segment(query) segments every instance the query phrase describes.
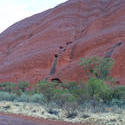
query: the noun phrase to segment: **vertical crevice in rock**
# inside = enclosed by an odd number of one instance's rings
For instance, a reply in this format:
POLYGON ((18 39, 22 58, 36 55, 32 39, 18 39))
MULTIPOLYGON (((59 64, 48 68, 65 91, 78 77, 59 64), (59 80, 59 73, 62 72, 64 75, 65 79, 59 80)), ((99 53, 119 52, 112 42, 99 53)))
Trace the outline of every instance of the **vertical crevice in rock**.
MULTIPOLYGON (((65 47, 61 46, 58 48, 60 49, 58 53, 59 54, 56 54, 54 55, 55 59, 55 61, 54 61, 51 69, 48 77, 44 79, 47 80, 51 77, 49 76, 51 76, 55 74, 56 73, 56 69, 58 62, 59 55, 61 55, 64 50, 64 48, 65 47)), ((51 79, 51 81, 52 81, 52 80, 51 79)))
POLYGON ((75 43, 72 48, 70 56, 70 60, 71 59, 73 58, 75 49, 77 45, 77 43, 75 43))
POLYGON ((122 46, 122 42, 120 42, 116 44, 109 50, 111 51, 107 52, 104 58, 110 58, 112 55, 115 49, 116 48, 120 46, 121 44, 122 46))
POLYGON ((55 54, 55 60, 51 69, 50 74, 51 75, 55 74, 56 70, 56 66, 58 61, 58 54, 55 54))
MULTIPOLYGON (((79 21, 78 19, 76 23, 77 25, 73 28, 75 28, 74 32, 75 32, 73 36, 74 37, 72 41, 66 43, 66 47, 60 46, 59 49, 60 49, 58 53, 58 54, 55 55, 55 60, 51 69, 50 72, 49 76, 46 78, 47 81, 50 76, 55 74, 56 73, 56 69, 58 61, 59 55, 62 55, 63 52, 66 51, 66 50, 69 45, 74 43, 74 45, 72 47, 71 53, 69 58, 72 59, 74 55, 75 49, 78 43, 77 39, 78 41, 82 36, 82 34, 85 30, 84 23, 83 25, 81 18, 79 21)), ((81 1, 79 1, 78 12, 79 14, 81 10, 81 1)))

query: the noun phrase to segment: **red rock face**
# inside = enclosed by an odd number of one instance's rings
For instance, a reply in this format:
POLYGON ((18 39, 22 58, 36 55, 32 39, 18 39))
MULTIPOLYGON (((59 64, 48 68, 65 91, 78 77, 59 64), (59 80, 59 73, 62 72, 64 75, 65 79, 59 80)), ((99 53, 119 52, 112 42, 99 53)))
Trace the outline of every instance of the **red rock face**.
POLYGON ((30 81, 34 83, 38 82, 39 80, 50 79, 71 80, 80 81, 85 78, 83 68, 79 66, 80 57, 93 56, 93 55, 104 56, 108 55, 114 58, 116 63, 113 69, 113 74, 118 80, 120 84, 125 84, 125 0, 69 0, 69 1, 54 8, 44 12, 25 19, 13 25, 6 30, 0 34, 0 81, 3 82, 8 81, 17 82, 26 80, 30 81))

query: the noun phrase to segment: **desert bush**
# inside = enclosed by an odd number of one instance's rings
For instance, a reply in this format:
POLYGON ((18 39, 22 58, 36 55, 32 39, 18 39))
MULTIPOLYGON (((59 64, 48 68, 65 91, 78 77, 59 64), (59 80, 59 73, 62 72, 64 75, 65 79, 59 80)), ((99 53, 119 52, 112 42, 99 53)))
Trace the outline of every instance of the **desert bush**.
POLYGON ((17 86, 19 90, 22 90, 20 91, 25 92, 27 88, 28 88, 30 83, 26 81, 22 82, 19 82, 17 86))
POLYGON ((5 92, 1 91, 0 94, 0 101, 4 101, 2 100, 9 101, 13 101, 17 99, 19 97, 17 95, 13 93, 5 92))
POLYGON ((16 88, 16 84, 14 83, 8 82, 4 82, 6 83, 1 83, 0 86, 1 91, 13 92, 16 88))
POLYGON ((67 88, 70 92, 76 89, 77 88, 79 88, 78 84, 75 82, 69 82, 68 81, 67 88))
POLYGON ((47 100, 47 101, 51 101, 55 93, 56 88, 58 84, 59 83, 54 82, 42 81, 40 81, 37 86, 37 91, 38 93, 42 93, 45 97, 47 100))
POLYGON ((113 92, 112 88, 107 85, 104 81, 104 80, 99 79, 95 78, 91 78, 88 82, 88 90, 89 94, 91 97, 96 99, 100 101, 108 101, 112 100, 113 96, 113 92))
POLYGON ((31 96, 25 94, 25 93, 21 93, 23 94, 19 96, 16 100, 16 101, 21 102, 30 102, 30 98, 31 96))
POLYGON ((24 93, 31 96, 38 93, 38 92, 35 91, 35 88, 27 88, 24 93))
POLYGON ((105 112, 107 107, 110 107, 108 105, 102 102, 100 102, 96 100, 90 99, 92 100, 89 100, 85 101, 81 106, 80 104, 80 109, 78 110, 81 110, 83 112, 91 112, 95 113, 100 112, 105 112))
POLYGON ((77 102, 81 103, 85 102, 83 101, 86 100, 88 97, 88 89, 87 85, 84 84, 86 83, 81 83, 84 85, 79 85, 78 83, 74 82, 71 82, 67 83, 67 88, 72 95, 76 98, 77 102))
POLYGON ((76 110, 77 106, 78 107, 77 99, 73 94, 72 95, 68 89, 64 89, 60 88, 59 90, 58 88, 55 92, 54 97, 53 99, 55 103, 56 101, 56 104, 60 107, 66 112, 66 116, 69 118, 74 117, 77 115, 76 110))
POLYGON ((123 99, 111 99, 113 100, 109 103, 112 105, 116 105, 120 107, 124 105, 125 105, 125 100, 123 99))
POLYGON ((118 99, 125 99, 125 86, 118 86, 114 88, 113 98, 118 99))
POLYGON ((46 102, 46 99, 43 94, 35 94, 30 97, 30 102, 38 103, 42 103, 46 102))
POLYGON ((42 103, 46 102, 46 101, 45 97, 41 94, 35 94, 31 96, 24 93, 22 93, 19 97, 17 94, 13 93, 6 92, 2 91, 0 91, 0 101, 5 101, 3 100, 7 101, 11 101, 24 102, 31 102, 38 103, 42 103))
POLYGON ((76 99, 71 93, 70 93, 68 89, 64 90, 62 89, 58 89, 56 90, 55 90, 53 98, 54 101, 55 99, 55 101, 58 105, 62 106, 66 103, 71 103, 77 100, 76 99))
POLYGON ((75 118, 73 117, 77 116, 77 110, 79 106, 80 105, 76 102, 78 101, 71 101, 69 102, 65 102, 61 108, 65 111, 66 114, 65 114, 67 118, 75 118))
POLYGON ((23 94, 22 90, 18 89, 14 89, 11 93, 15 93, 16 95, 21 96, 22 92, 23 94))
POLYGON ((37 94, 31 95, 24 93, 23 93, 19 96, 18 97, 16 100, 16 101, 21 102, 34 102, 37 103, 35 102, 39 103, 42 102, 43 98, 42 94, 37 94))
POLYGON ((88 92, 87 87, 83 88, 77 88, 76 90, 72 91, 72 95, 76 98, 77 102, 80 104, 84 103, 84 101, 89 99, 89 96, 88 92))
POLYGON ((114 64, 114 59, 110 58, 104 58, 96 56, 93 56, 93 57, 81 59, 81 63, 79 63, 83 66, 87 76, 88 76, 88 92, 90 96, 94 99, 94 98, 100 101, 103 100, 101 101, 107 102, 112 100, 113 98, 113 88, 112 88, 108 85, 105 83, 108 81, 111 83, 115 83, 116 81, 116 79, 111 76, 110 77, 111 70, 114 64))
MULTIPOLYGON (((106 80, 107 80, 107 79, 110 80, 110 79, 108 79, 109 77, 111 70, 114 64, 114 60, 111 58, 102 58, 97 56, 93 56, 89 58, 84 58, 83 60, 81 57, 81 63, 79 63, 83 66, 87 76, 88 76, 88 79, 92 78, 90 77, 95 77, 99 79, 106 80)), ((111 75, 110 77, 111 79, 111 75)))

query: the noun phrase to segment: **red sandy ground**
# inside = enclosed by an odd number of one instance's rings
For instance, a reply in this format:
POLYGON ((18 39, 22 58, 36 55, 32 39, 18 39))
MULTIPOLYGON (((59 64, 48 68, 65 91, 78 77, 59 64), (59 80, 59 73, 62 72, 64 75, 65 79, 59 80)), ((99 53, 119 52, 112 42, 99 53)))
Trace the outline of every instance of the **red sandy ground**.
POLYGON ((81 123, 71 123, 60 121, 48 120, 41 118, 36 118, 20 115, 10 114, 4 113, 0 113, 0 125, 94 125, 96 124, 91 124, 83 123, 85 124, 81 123))

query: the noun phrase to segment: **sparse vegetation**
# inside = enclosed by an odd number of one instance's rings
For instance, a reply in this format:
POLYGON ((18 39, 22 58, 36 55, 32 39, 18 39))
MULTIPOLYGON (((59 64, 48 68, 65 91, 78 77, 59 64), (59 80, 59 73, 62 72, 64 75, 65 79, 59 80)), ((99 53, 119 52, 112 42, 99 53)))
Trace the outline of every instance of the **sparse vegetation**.
MULTIPOLYGON (((122 107, 125 103, 125 86, 116 86, 116 83, 114 87, 109 84, 109 83, 113 83, 114 84, 116 82, 116 78, 111 77, 110 74, 111 74, 111 70, 114 64, 114 60, 110 58, 92 57, 89 58, 81 59, 81 65, 83 66, 87 76, 88 76, 88 80, 86 82, 82 83, 77 83, 72 81, 64 83, 51 82, 47 81, 41 81, 32 88, 30 88, 30 83, 25 81, 17 84, 9 82, 1 83, 0 86, 0 101, 4 100, 8 101, 29 102, 39 103, 42 104, 49 105, 53 103, 57 106, 55 107, 60 107, 66 111, 67 113, 67 118, 71 117, 75 117, 77 114, 76 110, 84 105, 84 109, 88 106, 89 106, 96 112, 105 111, 104 105, 114 106, 115 105, 122 107)), ((50 112, 53 112, 52 108, 51 110, 50 108, 50 112)))
POLYGON ((0 101, 4 101, 2 100, 9 101, 15 101, 13 100, 17 99, 18 96, 16 94, 2 91, 0 91, 0 101))
POLYGON ((88 89, 89 95, 93 98, 98 100, 99 101, 105 101, 103 102, 111 101, 113 97, 113 91, 111 87, 104 82, 104 80, 99 79, 95 78, 91 78, 88 82, 88 89))
POLYGON ((22 91, 23 92, 25 92, 28 87, 30 83, 26 81, 22 82, 19 82, 17 85, 18 89, 22 91))
POLYGON ((82 59, 81 58, 81 63, 79 63, 83 66, 87 76, 88 76, 88 92, 91 98, 95 99, 99 101, 103 101, 104 103, 107 102, 112 101, 112 100, 116 94, 113 93, 115 93, 114 88, 113 89, 110 85, 109 86, 107 82, 111 83, 115 83, 116 82, 116 78, 114 78, 111 76, 110 76, 112 68, 114 64, 114 60, 111 58, 102 58, 97 56, 93 56, 93 57, 82 59))
POLYGON ((114 64, 114 60, 111 58, 102 58, 97 56, 93 56, 89 58, 87 57, 88 58, 84 58, 82 59, 81 57, 81 66, 83 66, 87 76, 88 76, 88 80, 89 79, 93 77, 96 77, 98 79, 106 80, 110 80, 114 79, 110 76, 111 70, 114 64))
POLYGON ((0 85, 0 89, 1 91, 12 92, 16 89, 16 84, 15 84, 11 82, 4 82, 6 83, 1 83, 0 85))

